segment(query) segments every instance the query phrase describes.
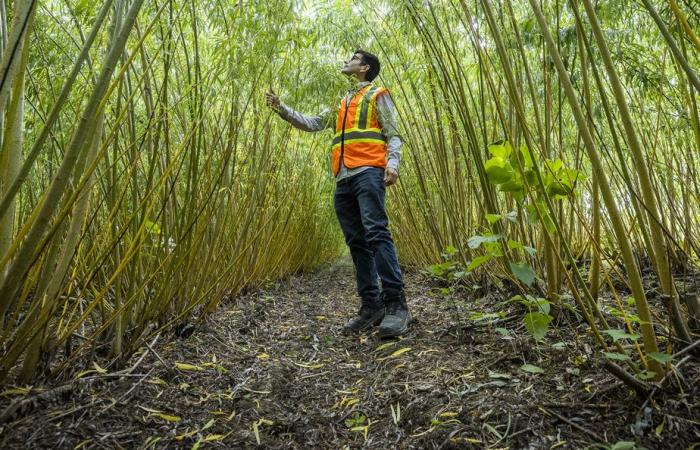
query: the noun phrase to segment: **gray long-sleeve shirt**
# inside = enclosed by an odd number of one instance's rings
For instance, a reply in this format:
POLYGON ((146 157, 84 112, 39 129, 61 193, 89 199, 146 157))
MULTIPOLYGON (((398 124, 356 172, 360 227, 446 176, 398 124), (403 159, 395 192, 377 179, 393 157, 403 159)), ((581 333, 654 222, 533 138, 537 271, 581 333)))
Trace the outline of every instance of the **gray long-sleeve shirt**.
MULTIPOLYGON (((389 95, 380 95, 377 99, 377 111, 383 134, 387 140, 388 154, 387 167, 398 171, 400 163, 402 142, 398 133, 395 107, 389 95)), ((282 118, 298 129, 310 132, 320 131, 327 128, 335 128, 335 115, 331 109, 327 108, 317 115, 305 115, 281 103, 279 113, 282 118)), ((369 166, 365 166, 349 169, 341 162, 340 171, 336 177, 336 181, 352 176, 369 168, 369 166)), ((345 98, 347 106, 357 91, 370 82, 361 82, 351 88, 345 98)))

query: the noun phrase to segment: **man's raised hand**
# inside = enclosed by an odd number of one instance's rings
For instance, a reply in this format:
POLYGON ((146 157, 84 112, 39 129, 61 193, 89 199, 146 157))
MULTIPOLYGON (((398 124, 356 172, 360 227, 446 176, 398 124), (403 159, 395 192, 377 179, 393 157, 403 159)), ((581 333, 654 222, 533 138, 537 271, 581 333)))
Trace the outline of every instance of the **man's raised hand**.
POLYGON ((272 108, 276 111, 280 111, 279 110, 281 106, 281 103, 276 93, 270 88, 270 90, 269 91, 265 93, 265 98, 267 106, 271 107, 272 108))

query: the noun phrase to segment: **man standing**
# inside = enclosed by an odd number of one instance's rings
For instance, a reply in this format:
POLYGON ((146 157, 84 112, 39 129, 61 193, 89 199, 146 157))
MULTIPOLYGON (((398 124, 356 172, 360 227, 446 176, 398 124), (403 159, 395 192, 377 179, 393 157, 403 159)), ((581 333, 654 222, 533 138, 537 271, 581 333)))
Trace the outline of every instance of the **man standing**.
MULTIPOLYGON (((337 182, 334 197, 335 211, 353 260, 356 273, 357 290, 362 302, 358 315, 349 320, 344 327, 345 332, 359 333, 379 324, 379 337, 392 337, 406 333, 411 317, 405 298, 403 280, 392 238, 388 228, 388 220, 385 210, 385 186, 390 186, 397 182, 402 143, 397 133, 395 108, 387 89, 375 86, 371 83, 379 73, 380 64, 376 55, 358 49, 343 65, 342 73, 349 77, 351 84, 348 94, 341 100, 335 123, 335 134, 332 146, 332 169, 337 182), (377 280, 378 276, 381 280, 381 293, 377 280)), ((282 104, 274 91, 266 92, 266 103, 277 111, 281 117, 297 128, 311 132, 333 127, 333 113, 327 110, 316 116, 306 116, 282 104)))

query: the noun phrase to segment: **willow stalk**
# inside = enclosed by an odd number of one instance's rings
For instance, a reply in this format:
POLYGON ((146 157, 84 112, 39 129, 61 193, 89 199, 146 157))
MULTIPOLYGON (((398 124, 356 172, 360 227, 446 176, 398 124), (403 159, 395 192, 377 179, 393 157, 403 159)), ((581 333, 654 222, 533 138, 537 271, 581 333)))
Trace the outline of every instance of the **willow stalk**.
POLYGON ((124 48, 131 29, 135 21, 143 0, 135 0, 132 4, 111 50, 106 58, 95 88, 87 104, 82 117, 57 173, 51 185, 44 196, 35 221, 29 231, 23 245, 21 245, 15 260, 11 263, 0 285, 0 318, 4 314, 19 288, 21 279, 32 264, 33 254, 38 250, 32 245, 42 239, 51 218, 58 205, 80 153, 83 149, 83 144, 95 131, 94 117, 108 87, 115 66, 124 48))
MULTIPOLYGON (((623 88, 618 76, 598 20, 590 0, 583 0, 583 4, 606 69, 620 114, 629 147, 634 157, 635 167, 638 174, 645 208, 649 217, 648 224, 650 231, 652 248, 648 249, 658 274, 663 293, 667 296, 667 307, 675 330, 679 338, 688 343, 692 342, 687 326, 681 312, 677 294, 669 264, 666 240, 661 228, 661 223, 655 193, 637 134, 631 116, 623 88)), ((700 81, 697 86, 700 91, 700 81)))
MULTIPOLYGON (((591 261, 589 269, 588 279, 592 298, 597 302, 600 288, 600 276, 601 256, 600 249, 601 227, 601 219, 600 188, 597 180, 598 176, 595 172, 591 174, 591 185, 592 235, 593 243, 591 246, 591 261)), ((580 26, 576 26, 577 47, 581 64, 580 70, 582 74, 583 97, 588 114, 586 114, 589 128, 593 130, 594 126, 590 112, 592 109, 592 103, 588 70, 589 63, 584 48, 585 35, 580 26)))
MULTIPOLYGON (((602 196, 610 217, 626 268, 639 317, 643 322, 641 328, 645 351, 649 353, 658 351, 655 333, 652 320, 641 277, 624 224, 615 199, 613 195, 603 166, 596 149, 585 118, 581 110, 568 74, 559 55, 539 6, 535 0, 528 0, 531 6, 553 61, 557 70, 583 140, 594 171, 600 175, 598 179, 602 196)), ((648 359, 649 365, 659 379, 664 375, 664 367, 655 360, 648 359)))
POLYGON ((21 187, 26 181, 32 167, 51 134, 53 127, 56 123, 77 78, 84 62, 88 59, 89 52, 110 9, 113 0, 106 0, 103 5, 83 46, 80 53, 77 57, 69 75, 63 85, 61 91, 45 121, 41 132, 32 145, 18 174, 14 179, 12 183, 8 183, 8 189, 2 193, 2 200, 0 200, 0 218, 4 215, 21 187))
MULTIPOLYGON (((18 172, 21 163, 23 142, 24 122, 24 112, 25 68, 27 64, 29 47, 26 43, 31 32, 34 13, 36 9, 23 2, 15 2, 15 8, 13 24, 13 34, 17 35, 16 46, 10 50, 16 52, 16 58, 11 61, 5 73, 9 90, 4 95, 0 94, 0 114, 3 120, 2 137, 0 141, 0 194, 7 192, 7 180, 14 179, 18 172), (20 34, 16 34, 14 30, 22 30, 20 34)), ((9 205, 7 214, 0 215, 0 255, 5 254, 10 247, 13 239, 15 216, 15 203, 13 202, 9 205)), ((3 56, 10 57, 10 51, 3 56)))
POLYGON ((690 65, 680 50, 665 24, 652 4, 647 0, 642 0, 642 2, 658 27, 672 53, 687 75, 689 81, 700 95, 700 79, 697 74, 690 65))
MULTIPOLYGON (((677 2, 674 0, 669 0, 669 3, 674 14, 676 18, 681 25, 683 29, 697 50, 700 51, 700 40, 693 31, 688 22, 686 17, 683 13, 678 6, 677 2)), ((687 56, 683 55, 685 56, 687 60, 687 56)))
MULTIPOLYGON (((498 55, 501 61, 507 84, 508 95, 514 105, 514 109, 522 126, 523 136, 528 147, 534 150, 535 146, 525 118, 524 106, 515 84, 515 78, 500 34, 496 34, 497 27, 492 9, 488 1, 483 0, 482 3, 489 26, 494 32, 493 37, 495 42, 498 55)), ((575 300, 579 306, 580 310, 590 327, 596 342, 605 349, 606 345, 587 307, 583 302, 581 294, 600 318, 599 310, 592 301, 588 290, 585 285, 579 272, 575 269, 572 273, 580 288, 579 293, 572 278, 566 273, 575 300)), ((555 229, 550 233, 545 224, 544 215, 547 211, 551 217, 555 217, 555 208, 549 195, 543 195, 546 212, 534 201, 532 190, 527 192, 533 202, 538 219, 543 226, 542 231, 544 238, 552 242, 554 233, 562 234, 562 228, 559 220, 552 220, 555 229)), ((536 158, 532 158, 533 170, 540 185, 544 185, 542 171, 536 158)), ((574 258, 569 245, 563 241, 562 248, 569 262, 575 264, 574 258)), ((460 0, 463 10, 467 9, 464 0, 460 0)), ((555 251, 554 256, 561 260, 559 253, 555 251)), ((539 135, 541 143, 545 142, 544 137, 539 135)))
POLYGON ((0 60, 0 114, 4 109, 12 89, 14 79, 18 73, 17 67, 20 63, 22 51, 22 43, 25 37, 29 33, 31 26, 31 18, 36 9, 37 0, 31 0, 27 1, 19 1, 15 2, 15 9, 12 27, 9 34, 7 44, 0 60))

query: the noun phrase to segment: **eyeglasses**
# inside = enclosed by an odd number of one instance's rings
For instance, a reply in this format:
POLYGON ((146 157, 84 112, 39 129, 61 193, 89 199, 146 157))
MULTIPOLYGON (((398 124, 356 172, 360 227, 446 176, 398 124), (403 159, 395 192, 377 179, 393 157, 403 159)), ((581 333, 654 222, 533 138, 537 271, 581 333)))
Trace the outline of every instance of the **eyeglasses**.
MULTIPOLYGON (((354 60, 356 60, 362 63, 362 55, 356 54, 354 54, 348 61, 347 59, 347 63, 349 63, 354 60)), ((369 65, 367 64, 362 64, 365 65, 369 65)))

